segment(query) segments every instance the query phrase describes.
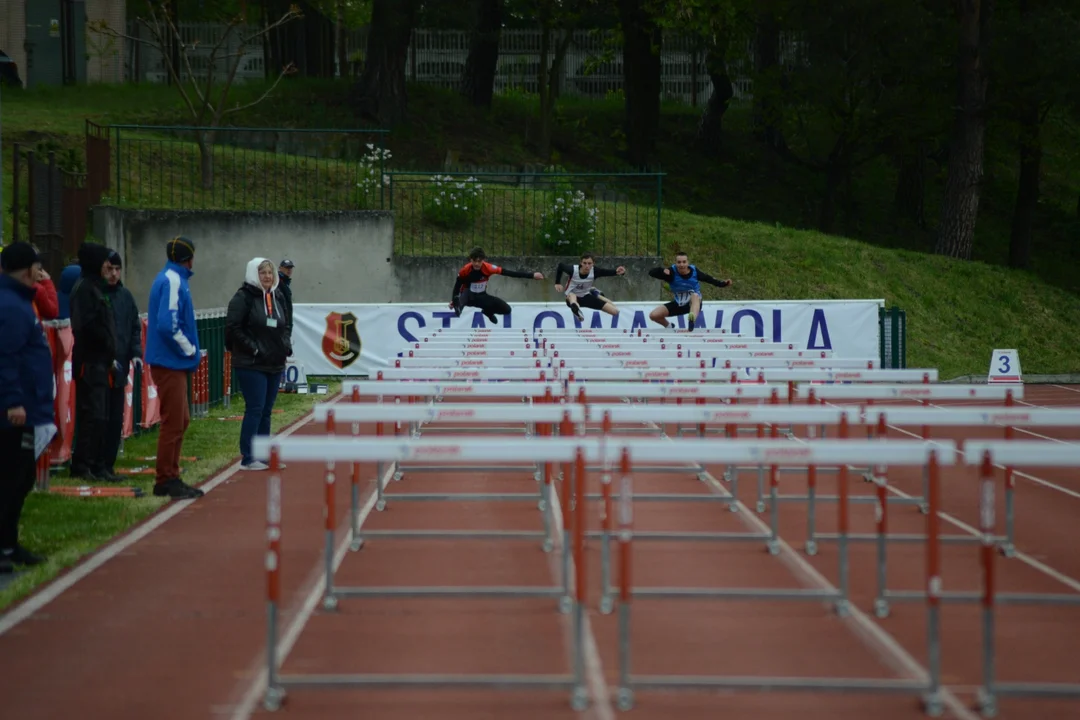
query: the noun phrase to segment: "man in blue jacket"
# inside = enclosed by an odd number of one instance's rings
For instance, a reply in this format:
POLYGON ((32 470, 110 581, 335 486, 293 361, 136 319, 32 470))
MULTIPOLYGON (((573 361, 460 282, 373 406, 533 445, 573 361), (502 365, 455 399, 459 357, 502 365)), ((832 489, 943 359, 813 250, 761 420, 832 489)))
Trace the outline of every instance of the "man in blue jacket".
POLYGON ((199 366, 200 354, 194 309, 188 282, 192 272, 194 246, 193 241, 178 235, 166 243, 167 263, 152 283, 147 310, 148 321, 145 360, 158 393, 160 414, 154 495, 177 499, 191 499, 201 497, 204 492, 181 481, 179 464, 184 435, 190 422, 188 387, 190 373, 199 366))
POLYGON ((28 243, 15 242, 5 247, 0 255, 0 339, 0 472, 0 573, 11 573, 16 565, 34 565, 44 562, 44 558, 31 552, 19 543, 18 526, 25 499, 33 487, 36 468, 35 429, 54 426, 54 383, 51 354, 42 328, 33 307, 35 266, 41 259, 28 243))

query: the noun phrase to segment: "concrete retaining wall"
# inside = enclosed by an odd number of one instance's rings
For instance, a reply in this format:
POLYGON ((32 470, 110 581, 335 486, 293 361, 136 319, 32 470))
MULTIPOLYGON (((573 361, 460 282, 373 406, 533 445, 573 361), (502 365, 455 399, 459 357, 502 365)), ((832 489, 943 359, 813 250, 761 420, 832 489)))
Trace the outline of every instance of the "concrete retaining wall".
MULTIPOLYGON (((295 303, 368 302, 398 303, 449 302, 454 275, 468 260, 464 257, 393 257, 393 219, 391 213, 382 211, 269 213, 265 212, 133 210, 98 206, 93 211, 94 235, 124 256, 123 282, 133 292, 141 310, 145 309, 153 279, 165 263, 165 243, 179 233, 193 240, 197 248, 191 287, 198 308, 223 307, 242 283, 247 262, 255 256, 265 256, 277 263, 286 256, 296 263, 292 285, 295 303)), ((531 257, 493 257, 489 260, 508 268, 544 272, 546 281, 494 277, 489 290, 510 302, 556 301, 561 297, 553 288, 557 262, 573 263, 577 258, 531 257)), ((596 286, 616 302, 668 300, 663 284, 647 276, 647 271, 661 263, 659 258, 597 257, 598 264, 605 267, 626 266, 626 276, 600 280, 596 286)))

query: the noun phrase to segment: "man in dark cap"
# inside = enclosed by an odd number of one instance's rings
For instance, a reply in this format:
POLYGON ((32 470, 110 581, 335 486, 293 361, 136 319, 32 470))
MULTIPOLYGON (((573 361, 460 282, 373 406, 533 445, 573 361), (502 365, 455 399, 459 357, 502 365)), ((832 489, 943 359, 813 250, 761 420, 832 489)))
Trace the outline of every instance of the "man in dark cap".
POLYGON ((108 409, 108 422, 104 439, 103 464, 108 473, 115 473, 115 463, 119 452, 124 421, 126 377, 132 363, 142 364, 142 331, 137 304, 132 294, 121 282, 122 258, 116 251, 111 251, 107 260, 105 295, 110 297, 116 332, 116 359, 124 377, 111 388, 108 409))
POLYGON ((17 242, 6 246, 0 255, 0 339, 0 430, 0 573, 12 573, 16 565, 34 565, 44 562, 44 558, 31 552, 19 543, 19 521, 25 499, 33 487, 38 453, 36 439, 47 443, 54 431, 52 358, 44 333, 33 307, 35 294, 36 266, 41 260, 29 244, 17 242))
POLYGON ((279 276, 279 287, 285 300, 285 308, 289 330, 292 331, 293 321, 293 301, 291 287, 291 282, 294 266, 294 262, 290 259, 286 258, 281 261, 278 272, 279 276))
POLYGON ((188 399, 189 374, 199 366, 200 352, 194 309, 188 282, 191 275, 195 251, 194 242, 183 236, 176 236, 166 243, 167 262, 152 284, 149 299, 145 360, 158 393, 160 418, 154 492, 156 496, 178 499, 194 499, 202 496, 204 492, 181 481, 179 464, 184 435, 190 422, 188 399))
POLYGON ((71 325, 73 338, 72 370, 75 383, 75 441, 72 452, 70 476, 91 481, 121 481, 120 477, 106 470, 104 458, 104 443, 108 421, 110 390, 121 380, 116 355, 117 344, 111 297, 105 293, 108 260, 111 250, 100 244, 85 242, 79 248, 80 276, 74 286, 70 297, 71 325))

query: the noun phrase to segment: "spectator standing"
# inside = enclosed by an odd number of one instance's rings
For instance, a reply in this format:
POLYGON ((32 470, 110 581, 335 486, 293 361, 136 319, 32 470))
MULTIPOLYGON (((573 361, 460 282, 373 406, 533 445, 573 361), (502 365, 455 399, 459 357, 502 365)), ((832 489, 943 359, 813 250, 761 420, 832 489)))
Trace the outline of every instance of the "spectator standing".
MULTIPOLYGON (((39 258, 32 271, 35 281, 34 286, 36 290, 34 301, 34 308, 39 319, 47 321, 58 319, 60 310, 57 291, 49 274, 44 268, 39 258)), ((40 259, 40 251, 36 246, 31 247, 40 259)))
POLYGON ((71 324, 73 339, 72 367, 75 384, 75 438, 71 463, 71 476, 92 481, 118 481, 122 479, 106 469, 104 462, 104 443, 109 417, 109 396, 120 374, 116 356, 117 344, 111 297, 104 292, 107 284, 105 278, 110 250, 105 246, 85 242, 80 248, 81 275, 73 287, 70 298, 71 324))
POLYGON ((291 354, 291 317, 286 309, 288 305, 271 261, 264 258, 254 258, 247 265, 245 280, 228 305, 225 327, 227 348, 231 351, 233 373, 246 403, 240 437, 241 467, 246 470, 264 470, 269 467, 252 456, 252 439, 257 435, 268 436, 271 430, 271 418, 287 357, 291 354))
POLYGON ((43 331, 34 309, 36 265, 40 260, 30 244, 18 242, 7 245, 0 254, 0 334, 0 484, 0 573, 12 573, 16 565, 38 565, 46 559, 30 551, 19 542, 19 523, 25 499, 33 487, 36 473, 37 446, 48 441, 56 431, 53 421, 53 382, 51 354, 43 331))
POLYGON ((195 315, 189 285, 195 253, 194 242, 183 236, 176 236, 166 243, 167 263, 155 278, 151 287, 147 312, 148 318, 145 359, 158 393, 160 418, 154 492, 156 496, 177 499, 193 499, 203 496, 204 492, 182 482, 179 465, 185 431, 190 423, 190 410, 188 402, 189 374, 199 366, 200 354, 195 315))
POLYGON ((125 287, 120 279, 122 268, 122 257, 115 251, 111 251, 107 260, 105 295, 110 297, 116 333, 116 359, 122 376, 109 391, 108 418, 103 451, 103 465, 108 473, 115 474, 115 463, 118 456, 124 424, 126 379, 132 363, 142 365, 142 331, 137 304, 131 292, 125 287))
POLYGON ((292 329, 293 307, 293 299, 291 287, 291 281, 294 268, 294 262, 290 259, 286 258, 281 261, 278 271, 279 283, 279 288, 283 296, 289 324, 290 336, 292 329))
POLYGON ((59 312, 58 319, 70 319, 70 295, 75 283, 81 274, 81 269, 77 259, 72 259, 70 263, 62 271, 60 277, 58 291, 58 298, 59 312))

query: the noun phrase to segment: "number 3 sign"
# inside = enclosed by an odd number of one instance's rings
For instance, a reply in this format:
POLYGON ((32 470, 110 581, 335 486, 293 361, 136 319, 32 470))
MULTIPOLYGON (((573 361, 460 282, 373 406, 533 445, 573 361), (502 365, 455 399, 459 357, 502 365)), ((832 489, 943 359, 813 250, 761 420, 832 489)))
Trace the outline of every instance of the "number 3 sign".
POLYGON ((1021 367, 1017 349, 995 349, 992 354, 988 377, 988 384, 1022 384, 1022 379, 1021 367))

